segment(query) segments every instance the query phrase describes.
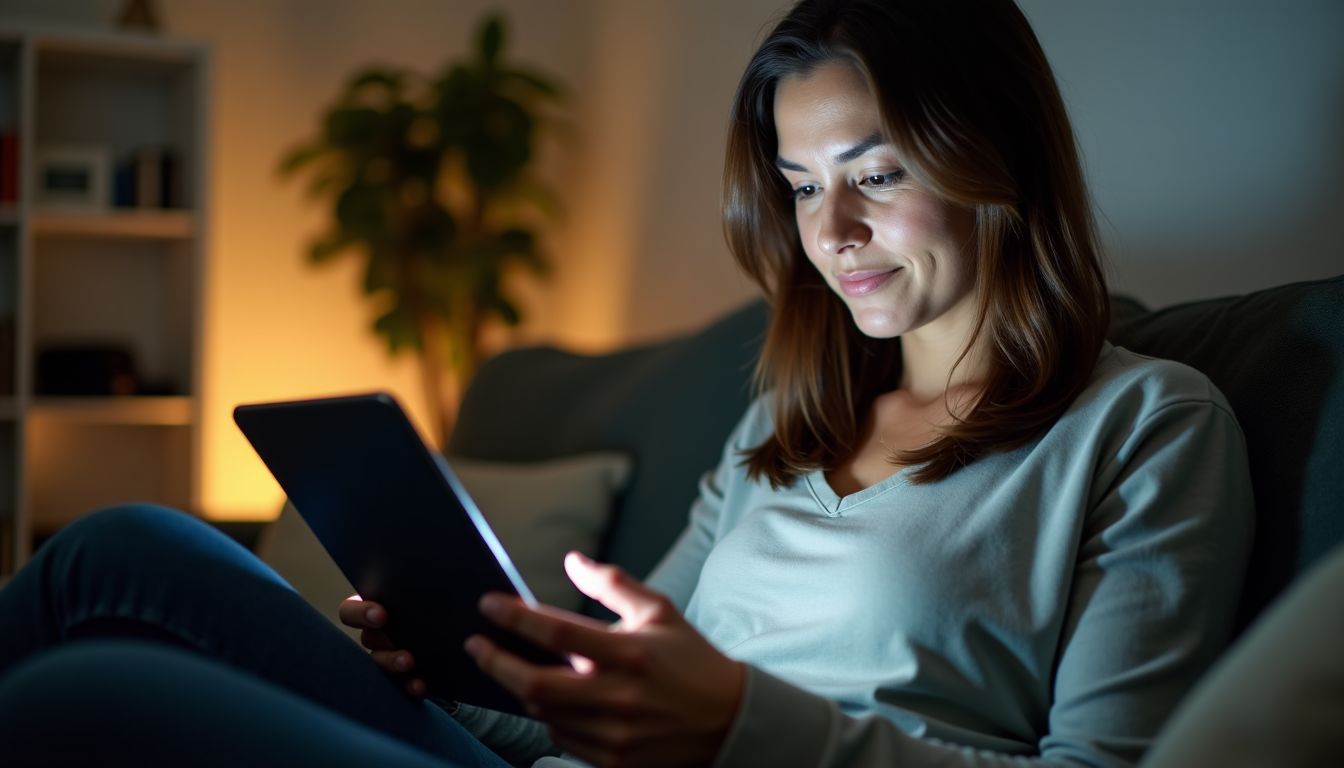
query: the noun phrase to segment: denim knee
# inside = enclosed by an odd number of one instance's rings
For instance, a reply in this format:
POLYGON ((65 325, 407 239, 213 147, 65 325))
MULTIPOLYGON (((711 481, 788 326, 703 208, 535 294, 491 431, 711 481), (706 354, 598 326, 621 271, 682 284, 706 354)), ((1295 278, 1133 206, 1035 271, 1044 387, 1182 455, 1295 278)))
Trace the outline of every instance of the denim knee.
POLYGON ((39 556, 52 560, 57 568, 63 570, 79 564, 77 570, 147 570, 158 566, 179 573, 206 567, 213 563, 241 569, 265 579, 284 582, 274 571, 251 555, 246 548, 200 519, 182 511, 155 504, 135 503, 109 507, 87 514, 65 527, 42 547, 39 556))
POLYGON ((188 525, 200 523, 188 514, 166 506, 144 503, 129 503, 103 508, 84 515, 62 528, 48 543, 64 546, 100 546, 104 543, 124 545, 138 540, 157 539, 165 529, 171 531, 182 528, 183 521, 191 521, 188 525))

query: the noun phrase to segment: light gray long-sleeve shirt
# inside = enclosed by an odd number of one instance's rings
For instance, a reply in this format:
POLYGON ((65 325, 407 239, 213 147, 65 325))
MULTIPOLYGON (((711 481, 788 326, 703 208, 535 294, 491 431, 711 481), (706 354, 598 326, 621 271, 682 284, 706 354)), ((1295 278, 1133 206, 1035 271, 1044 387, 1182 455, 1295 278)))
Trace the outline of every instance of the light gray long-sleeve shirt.
MULTIPOLYGON (((767 400, 754 403, 729 439, 718 469, 704 479, 687 528, 648 582, 683 608, 689 621, 723 652, 750 665, 744 699, 716 766, 902 766, 1007 764, 1124 765, 1136 763, 1176 704, 1224 646, 1230 630, 1250 546, 1252 498, 1243 437, 1224 399, 1204 376, 1180 364, 1150 359, 1106 345, 1090 385, 1043 437, 1019 450, 986 456, 938 483, 914 485, 907 469, 857 493, 840 498, 818 470, 779 490, 746 478, 740 452, 764 441, 773 429, 767 400)), ((566 764, 546 757, 537 766, 566 764)))

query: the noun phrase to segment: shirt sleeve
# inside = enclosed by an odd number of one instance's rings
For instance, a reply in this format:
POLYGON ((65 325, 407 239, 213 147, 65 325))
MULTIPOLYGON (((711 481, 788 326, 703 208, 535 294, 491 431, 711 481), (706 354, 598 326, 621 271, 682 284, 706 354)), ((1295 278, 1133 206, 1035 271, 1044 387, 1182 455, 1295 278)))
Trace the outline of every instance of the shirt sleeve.
POLYGON ((456 703, 445 708, 453 718, 481 742, 506 761, 515 766, 527 766, 546 756, 554 756, 561 753, 549 739, 545 724, 534 719, 465 704, 456 703))
POLYGON ((726 441, 717 468, 701 477, 698 495, 690 510, 687 525, 646 580, 647 586, 667 596, 684 613, 698 582, 701 570, 725 524, 724 515, 733 489, 745 481, 743 452, 759 443, 768 429, 765 401, 759 399, 749 409, 726 441))
POLYGON ((1252 498, 1243 437, 1231 414, 1218 402, 1200 399, 1171 403, 1147 415, 1128 435, 1112 460, 1095 474, 1094 502, 1085 520, 1069 592, 1067 612, 1057 651, 1048 727, 1035 754, 1014 755, 989 752, 911 735, 883 716, 850 717, 835 704, 753 668, 749 670, 743 702, 716 764, 724 768, 755 765, 868 766, 1132 765, 1140 759, 1167 717, 1228 641, 1249 551, 1252 522, 1252 498))

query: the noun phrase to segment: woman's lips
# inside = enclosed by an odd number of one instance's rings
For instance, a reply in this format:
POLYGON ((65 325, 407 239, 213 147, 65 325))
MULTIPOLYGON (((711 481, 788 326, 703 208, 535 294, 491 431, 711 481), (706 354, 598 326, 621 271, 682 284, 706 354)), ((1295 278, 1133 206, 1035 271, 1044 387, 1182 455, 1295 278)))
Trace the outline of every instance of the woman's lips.
POLYGON ((847 296, 854 297, 866 295, 877 290, 893 277, 900 268, 889 270, 868 270, 837 274, 836 276, 841 292, 847 296))

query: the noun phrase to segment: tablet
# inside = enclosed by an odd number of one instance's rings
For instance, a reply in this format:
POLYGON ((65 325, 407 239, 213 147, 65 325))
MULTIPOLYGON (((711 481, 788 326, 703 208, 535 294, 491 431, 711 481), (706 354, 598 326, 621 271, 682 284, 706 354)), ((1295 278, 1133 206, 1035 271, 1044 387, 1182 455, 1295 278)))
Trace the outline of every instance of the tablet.
POLYGON ((493 531, 446 461, 426 445, 395 399, 386 393, 241 405, 234 410, 234 419, 301 516, 361 597, 384 604, 390 620, 385 630, 396 645, 413 652, 416 676, 424 679, 431 695, 518 714, 523 706, 512 694, 482 673, 461 647, 468 636, 482 633, 507 650, 538 664, 565 664, 561 658, 495 626, 478 613, 478 600, 487 590, 518 594, 531 605, 536 602, 493 531))

